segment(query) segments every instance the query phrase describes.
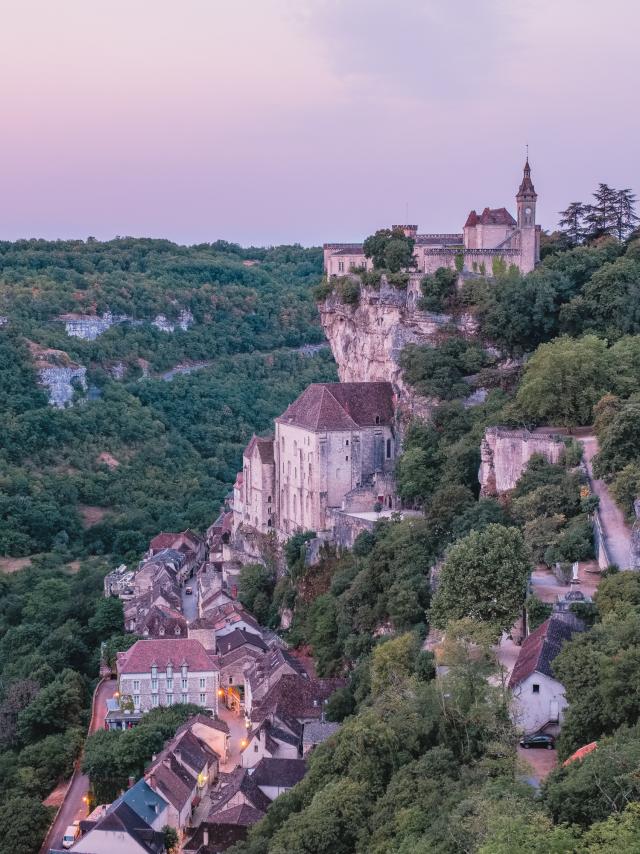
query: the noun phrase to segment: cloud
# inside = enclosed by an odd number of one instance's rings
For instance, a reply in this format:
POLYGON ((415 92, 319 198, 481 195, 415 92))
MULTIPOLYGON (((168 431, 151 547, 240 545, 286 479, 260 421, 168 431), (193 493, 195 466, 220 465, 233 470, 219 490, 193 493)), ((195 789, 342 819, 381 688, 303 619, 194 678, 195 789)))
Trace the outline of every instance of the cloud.
POLYGON ((482 97, 492 87, 494 94, 508 85, 510 61, 518 45, 514 7, 505 0, 351 0, 309 0, 303 3, 296 3, 298 21, 321 42, 330 68, 350 86, 385 95, 404 96, 422 101, 445 100, 454 97, 467 101, 482 97))

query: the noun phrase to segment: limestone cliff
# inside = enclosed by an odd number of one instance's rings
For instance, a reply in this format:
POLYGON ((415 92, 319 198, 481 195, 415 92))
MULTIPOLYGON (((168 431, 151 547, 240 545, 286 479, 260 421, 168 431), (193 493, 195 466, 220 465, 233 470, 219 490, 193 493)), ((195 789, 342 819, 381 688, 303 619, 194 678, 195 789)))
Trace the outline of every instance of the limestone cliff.
POLYGON ((400 354, 407 344, 429 344, 435 346, 455 330, 462 334, 472 336, 477 334, 477 325, 473 317, 465 314, 455 318, 449 315, 424 312, 416 308, 420 295, 420 275, 412 274, 405 290, 388 285, 384 279, 379 289, 362 287, 358 305, 345 305, 334 294, 318 305, 321 321, 338 367, 339 378, 343 382, 389 381, 394 384, 403 416, 418 415, 426 418, 436 402, 420 396, 404 382, 400 365, 400 354))

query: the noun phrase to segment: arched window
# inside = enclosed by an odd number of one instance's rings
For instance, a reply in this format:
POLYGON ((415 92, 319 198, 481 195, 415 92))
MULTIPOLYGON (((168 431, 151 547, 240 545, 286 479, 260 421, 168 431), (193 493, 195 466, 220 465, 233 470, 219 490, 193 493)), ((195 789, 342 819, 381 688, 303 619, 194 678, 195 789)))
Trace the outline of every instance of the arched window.
POLYGON ((378 425, 380 424, 380 417, 381 416, 377 415, 375 417, 375 424, 378 425))

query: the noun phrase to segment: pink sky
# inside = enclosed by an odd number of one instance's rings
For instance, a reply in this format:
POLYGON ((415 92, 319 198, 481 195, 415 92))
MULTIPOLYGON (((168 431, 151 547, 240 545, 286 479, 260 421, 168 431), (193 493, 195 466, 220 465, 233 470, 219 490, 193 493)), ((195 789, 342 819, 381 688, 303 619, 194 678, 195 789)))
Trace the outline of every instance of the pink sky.
POLYGON ((191 243, 222 238, 247 244, 359 239, 379 226, 408 219, 427 231, 460 230, 469 209, 505 205, 511 210, 528 142, 543 227, 554 227, 558 210, 574 199, 586 199, 597 181, 638 189, 638 101, 640 6, 632 0, 328 0, 15 0, 4 7, 0 39, 0 238, 150 235, 191 243))

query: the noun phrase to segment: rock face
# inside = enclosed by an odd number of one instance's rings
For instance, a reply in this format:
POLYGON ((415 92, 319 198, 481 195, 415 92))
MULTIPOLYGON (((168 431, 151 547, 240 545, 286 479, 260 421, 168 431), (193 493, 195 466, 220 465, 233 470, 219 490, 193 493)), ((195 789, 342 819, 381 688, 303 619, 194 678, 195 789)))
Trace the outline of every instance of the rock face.
POLYGON ((193 316, 189 310, 182 310, 179 315, 178 320, 174 323, 168 320, 164 314, 157 315, 152 322, 152 325, 156 326, 159 330, 167 332, 173 332, 177 327, 183 331, 187 331, 192 324, 194 320, 193 316))
POLYGON ((73 314, 63 315, 58 319, 64 322, 67 335, 91 341, 96 339, 113 325, 130 320, 127 316, 115 316, 108 312, 101 316, 73 314))
POLYGON ((390 286, 383 281, 379 290, 362 286, 358 306, 345 305, 332 295, 319 306, 321 321, 338 367, 340 382, 390 381, 394 386, 403 414, 428 417, 434 402, 418 395, 404 382, 400 365, 400 354, 407 344, 430 344, 435 346, 450 335, 452 326, 463 335, 473 336, 477 334, 477 322, 468 314, 455 319, 451 316, 420 311, 416 308, 420 295, 420 275, 413 273, 405 290, 390 286))
POLYGON ((565 445, 563 438, 557 434, 540 432, 532 433, 525 430, 513 430, 497 427, 487 428, 481 444, 481 464, 479 472, 479 478, 481 486, 481 496, 494 496, 503 494, 515 488, 531 457, 535 454, 542 454, 550 463, 557 463, 564 451, 565 445))
POLYGON ((48 366, 39 368, 40 381, 47 389, 50 404, 58 408, 63 408, 71 404, 74 392, 74 386, 78 385, 85 391, 87 387, 86 378, 86 367, 74 365, 66 367, 48 366))

